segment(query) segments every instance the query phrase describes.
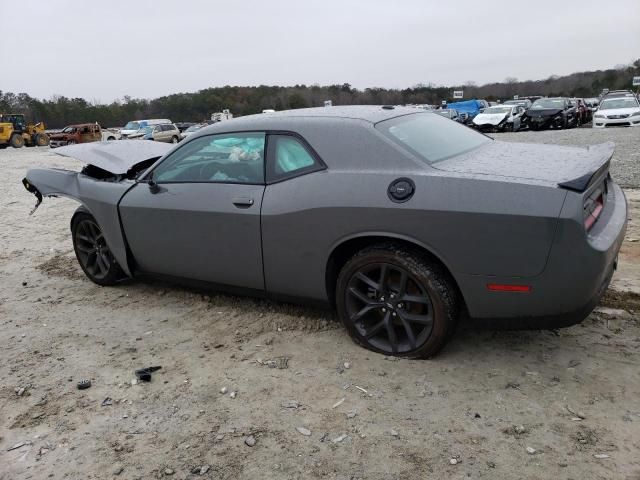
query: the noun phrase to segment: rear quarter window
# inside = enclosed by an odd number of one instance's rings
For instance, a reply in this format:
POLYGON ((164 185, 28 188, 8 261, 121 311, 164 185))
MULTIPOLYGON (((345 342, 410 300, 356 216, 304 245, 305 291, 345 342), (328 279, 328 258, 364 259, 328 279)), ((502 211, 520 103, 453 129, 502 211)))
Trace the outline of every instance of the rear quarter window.
POLYGON ((407 115, 383 121, 376 124, 375 128, 396 143, 405 148, 429 164, 471 151, 488 143, 491 139, 465 126, 436 114, 426 112, 407 115))

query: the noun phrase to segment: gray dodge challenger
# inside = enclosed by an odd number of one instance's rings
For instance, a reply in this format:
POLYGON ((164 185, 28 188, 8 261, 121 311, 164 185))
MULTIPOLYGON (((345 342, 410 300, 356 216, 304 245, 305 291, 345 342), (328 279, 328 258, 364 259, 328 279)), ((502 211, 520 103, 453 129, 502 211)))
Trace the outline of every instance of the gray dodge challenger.
POLYGON ((612 180, 608 169, 614 149, 611 143, 582 148, 499 142, 439 115, 409 108, 388 106, 354 106, 304 109, 244 117, 208 126, 176 146, 128 140, 63 147, 54 152, 87 164, 80 172, 55 169, 29 169, 23 185, 38 198, 63 195, 81 202, 71 220, 72 241, 78 261, 89 279, 100 285, 112 285, 128 277, 153 276, 182 283, 285 300, 327 303, 334 307, 354 342, 379 353, 408 357, 430 357, 450 339, 460 315, 526 328, 553 328, 578 323, 590 313, 609 284, 626 229, 627 205, 623 192, 612 180))

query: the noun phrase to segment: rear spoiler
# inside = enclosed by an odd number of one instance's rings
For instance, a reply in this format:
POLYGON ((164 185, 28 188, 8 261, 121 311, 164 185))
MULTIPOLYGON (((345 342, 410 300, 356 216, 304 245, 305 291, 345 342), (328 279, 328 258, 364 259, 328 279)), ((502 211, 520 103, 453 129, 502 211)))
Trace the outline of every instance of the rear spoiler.
POLYGON ((601 178, 602 174, 609 170, 610 162, 615 150, 615 144, 612 142, 607 142, 602 144, 589 146, 587 150, 589 154, 587 161, 590 167, 587 173, 577 178, 562 182, 558 184, 559 187, 581 193, 587 190, 597 179, 601 178))

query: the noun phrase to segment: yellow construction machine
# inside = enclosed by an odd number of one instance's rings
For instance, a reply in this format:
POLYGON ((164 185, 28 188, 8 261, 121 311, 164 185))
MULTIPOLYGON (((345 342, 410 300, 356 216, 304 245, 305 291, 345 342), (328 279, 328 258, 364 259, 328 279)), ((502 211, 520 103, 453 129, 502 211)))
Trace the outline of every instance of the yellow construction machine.
POLYGON ((49 143, 49 137, 46 133, 44 123, 40 122, 36 124, 28 124, 23 114, 4 114, 0 113, 0 150, 9 146, 16 148, 37 146, 47 146, 49 143))

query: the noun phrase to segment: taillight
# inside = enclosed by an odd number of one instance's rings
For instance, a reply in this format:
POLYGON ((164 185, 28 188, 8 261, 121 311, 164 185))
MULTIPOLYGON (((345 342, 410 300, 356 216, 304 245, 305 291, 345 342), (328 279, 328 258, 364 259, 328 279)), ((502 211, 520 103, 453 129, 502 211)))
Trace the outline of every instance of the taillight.
POLYGON ((597 220, 601 213, 604 207, 604 198, 602 192, 594 199, 590 199, 592 200, 589 205, 585 205, 585 209, 584 224, 586 230, 589 231, 593 226, 597 220))

